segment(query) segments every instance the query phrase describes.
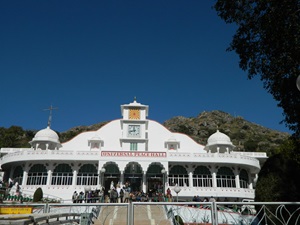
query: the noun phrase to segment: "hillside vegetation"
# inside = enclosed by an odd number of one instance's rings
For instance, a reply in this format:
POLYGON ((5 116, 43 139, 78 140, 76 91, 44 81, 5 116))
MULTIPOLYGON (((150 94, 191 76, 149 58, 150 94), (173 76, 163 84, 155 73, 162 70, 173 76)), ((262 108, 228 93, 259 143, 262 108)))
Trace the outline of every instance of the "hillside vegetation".
POLYGON ((197 142, 203 145, 207 145, 207 140, 211 134, 215 133, 217 129, 229 136, 233 144, 237 147, 236 151, 252 151, 257 152, 262 151, 272 155, 279 151, 278 147, 290 136, 288 133, 278 131, 263 127, 263 126, 247 121, 240 116, 236 117, 224 112, 215 110, 210 112, 203 112, 194 118, 188 118, 180 116, 166 121, 163 125, 172 131, 187 134, 197 142))
MULTIPOLYGON (((208 139, 211 134, 215 133, 217 129, 230 137, 232 142, 237 148, 238 151, 263 151, 268 153, 268 155, 273 155, 279 151, 279 147, 290 135, 287 133, 276 131, 245 120, 241 117, 236 117, 224 112, 215 110, 217 111, 203 112, 194 118, 192 117, 188 118, 180 116, 172 118, 164 122, 163 125, 171 131, 187 134, 197 142, 203 145, 206 145, 208 139)), ((15 126, 8 128, 0 128, 0 147, 29 147, 28 141, 31 141, 37 131, 27 130, 23 130, 21 127, 15 126)), ((60 142, 63 143, 71 139, 80 133, 87 131, 97 130, 110 121, 107 121, 88 126, 79 126, 72 128, 65 132, 57 132, 60 138, 60 142)))

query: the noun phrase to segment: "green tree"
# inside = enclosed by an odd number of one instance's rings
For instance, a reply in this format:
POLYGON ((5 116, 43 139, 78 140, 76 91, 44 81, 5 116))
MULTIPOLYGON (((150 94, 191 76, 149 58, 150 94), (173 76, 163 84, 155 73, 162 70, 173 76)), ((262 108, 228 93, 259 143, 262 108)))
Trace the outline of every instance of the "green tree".
POLYGON ((19 147, 21 142, 22 142, 22 138, 24 134, 24 130, 21 127, 17 126, 11 126, 9 129, 1 128, 0 144, 4 147, 19 147))
MULTIPOLYGON (((249 80, 258 75, 263 83, 264 87, 274 98, 278 102, 278 106, 282 108, 284 117, 283 121, 289 129, 294 132, 293 138, 283 144, 280 153, 269 158, 263 167, 260 173, 256 188, 256 201, 300 201, 298 191, 300 187, 297 175, 300 171, 299 166, 300 136, 300 93, 296 86, 296 82, 297 78, 300 74, 300 4, 299 0, 217 0, 214 6, 219 16, 227 23, 235 24, 238 27, 229 46, 228 51, 235 51, 239 56, 239 64, 240 68, 247 72, 249 80)), ((248 146, 255 143, 248 142, 248 146)))
POLYGON ((255 76, 259 75, 264 87, 274 98, 278 102, 278 106, 283 109, 284 118, 283 121, 290 130, 294 131, 294 135, 300 138, 300 94, 296 86, 296 80, 300 73, 300 5, 299 0, 217 0, 214 6, 219 16, 227 23, 232 23, 238 26, 228 50, 235 51, 239 56, 239 65, 241 69, 247 71, 249 80, 255 76))
POLYGON ((300 186, 300 180, 298 179, 298 175, 300 172, 300 166, 295 160, 291 160, 282 153, 270 157, 263 167, 259 174, 259 177, 256 188, 256 194, 255 201, 263 202, 280 201, 287 201, 296 202, 300 201, 300 192, 299 194, 300 186))

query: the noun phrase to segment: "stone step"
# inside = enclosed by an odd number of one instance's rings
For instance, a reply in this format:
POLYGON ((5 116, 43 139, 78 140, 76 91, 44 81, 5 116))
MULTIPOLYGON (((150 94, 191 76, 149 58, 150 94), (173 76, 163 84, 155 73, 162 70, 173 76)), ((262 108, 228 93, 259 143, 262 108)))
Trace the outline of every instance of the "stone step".
MULTIPOLYGON (((136 205, 134 208, 134 225, 154 225, 158 224, 163 225, 171 225, 171 222, 167 219, 165 211, 164 206, 158 205, 136 205)), ((100 214, 96 220, 94 221, 94 225, 127 225, 127 215, 128 215, 126 206, 102 206, 100 214)))

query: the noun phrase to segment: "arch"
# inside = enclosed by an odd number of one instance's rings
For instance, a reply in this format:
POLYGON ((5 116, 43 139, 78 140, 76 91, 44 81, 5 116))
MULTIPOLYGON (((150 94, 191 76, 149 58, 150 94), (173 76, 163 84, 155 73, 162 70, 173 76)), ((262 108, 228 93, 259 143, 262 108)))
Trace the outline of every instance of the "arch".
POLYGON ((29 173, 32 173, 30 172, 35 173, 33 172, 37 173, 42 172, 47 172, 47 171, 46 167, 42 164, 36 164, 34 165, 30 168, 29 173))
POLYGON ((47 177, 48 175, 46 167, 42 164, 35 164, 29 169, 27 179, 27 185, 46 185, 47 181, 47 177))
POLYGON ((81 166, 77 175, 76 184, 79 185, 96 185, 98 184, 98 180, 99 178, 97 169, 95 165, 91 164, 85 164, 81 166))
POLYGON ((105 194, 108 194, 109 189, 110 190, 112 182, 114 183, 112 184, 116 187, 117 184, 121 181, 120 178, 121 173, 120 172, 118 165, 114 162, 111 161, 106 163, 103 166, 104 169, 105 167, 105 171, 102 175, 102 179, 101 184, 104 185, 105 190, 105 194))
POLYGON ((71 166, 67 164, 63 163, 56 166, 52 174, 51 186, 52 185, 72 185, 73 176, 73 172, 71 166))
POLYGON ((14 169, 13 178, 14 183, 22 184, 23 178, 23 170, 22 166, 18 166, 14 169))
POLYGON ((143 172, 142 168, 140 164, 136 162, 129 162, 126 166, 124 172, 124 174, 142 174, 143 172))
POLYGON ((124 179, 126 188, 132 191, 138 191, 142 190, 143 178, 143 171, 141 166, 138 162, 130 161, 126 166, 124 172, 124 179))
POLYGON ((118 165, 114 162, 110 162, 106 163, 103 167, 104 167, 106 171, 105 170, 105 174, 111 174, 113 175, 120 174, 120 171, 118 165))
POLYGON ((181 165, 176 165, 172 167, 169 173, 168 180, 170 186, 174 186, 176 185, 184 187, 189 186, 189 177, 187 171, 185 167, 181 165))
POLYGON ((187 170, 182 166, 180 165, 176 165, 172 167, 169 173, 170 174, 180 174, 182 175, 187 174, 187 170))
POLYGON ((66 164, 60 164, 56 166, 53 172, 53 173, 66 172, 72 172, 72 169, 70 165, 66 164))
POLYGON ((79 170, 79 173, 89 173, 89 172, 93 173, 97 173, 97 169, 96 169, 95 165, 91 164, 85 164, 81 166, 79 170))
POLYGON ((155 175, 162 174, 161 169, 162 171, 163 167, 160 163, 151 163, 148 168, 146 173, 148 174, 146 175, 155 175))
POLYGON ((197 166, 194 171, 193 174, 193 186, 196 187, 212 187, 212 175, 208 167, 204 166, 197 166))
POLYGON ((249 181, 249 177, 248 172, 244 169, 242 169, 239 174, 240 184, 240 188, 248 188, 249 181))
POLYGON ((155 162, 150 164, 147 169, 146 175, 147 189, 148 194, 149 192, 149 197, 151 198, 156 195, 160 196, 161 194, 158 193, 164 193, 165 185, 165 173, 162 173, 162 169, 164 169, 163 165, 155 162))
POLYGON ((236 187, 235 178, 234 172, 233 172, 231 168, 227 167, 220 167, 218 170, 217 175, 217 179, 216 177, 217 183, 217 187, 226 187, 231 188, 236 187))
POLYGON ((198 174, 201 175, 199 174, 203 175, 203 174, 207 175, 211 175, 211 173, 208 167, 204 166, 197 166, 194 171, 194 174, 198 174))

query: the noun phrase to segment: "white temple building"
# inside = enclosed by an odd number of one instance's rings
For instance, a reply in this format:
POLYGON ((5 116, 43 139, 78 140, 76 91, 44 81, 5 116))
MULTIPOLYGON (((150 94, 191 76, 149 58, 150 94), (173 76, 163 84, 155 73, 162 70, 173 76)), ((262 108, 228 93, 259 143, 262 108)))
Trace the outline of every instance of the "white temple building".
POLYGON ((80 192, 88 188, 95 189, 105 185, 107 191, 111 183, 124 185, 126 182, 131 184, 132 190, 142 190, 147 193, 150 189, 156 189, 163 192, 168 188, 174 191, 175 185, 180 187, 179 198, 183 200, 192 200, 193 196, 198 195, 202 198, 213 196, 222 200, 227 199, 232 200, 255 199, 255 183, 262 165, 268 159, 265 152, 237 152, 228 135, 217 131, 208 138, 206 146, 200 145, 188 136, 184 134, 171 132, 158 122, 147 119, 150 106, 141 104, 134 100, 132 103, 121 105, 121 112, 122 118, 112 121, 95 131, 84 132, 78 135, 68 142, 60 143, 58 134, 50 128, 50 124, 45 128, 36 133, 30 144, 32 148, 0 148, 0 165, 6 179, 10 178, 19 183, 23 194, 32 194, 40 186, 45 196, 59 198, 66 201, 70 199, 74 191, 80 192))

